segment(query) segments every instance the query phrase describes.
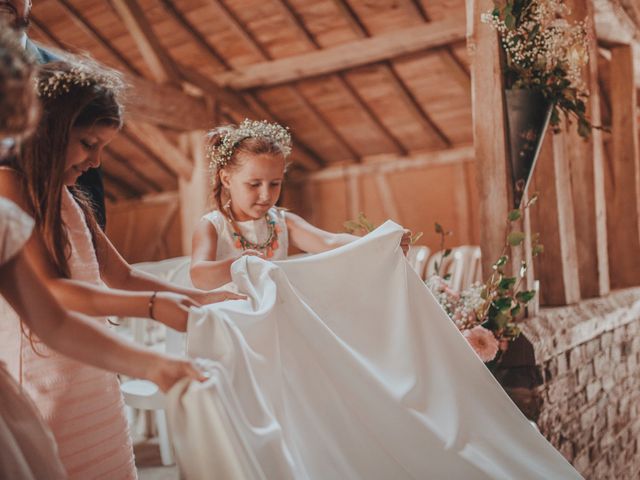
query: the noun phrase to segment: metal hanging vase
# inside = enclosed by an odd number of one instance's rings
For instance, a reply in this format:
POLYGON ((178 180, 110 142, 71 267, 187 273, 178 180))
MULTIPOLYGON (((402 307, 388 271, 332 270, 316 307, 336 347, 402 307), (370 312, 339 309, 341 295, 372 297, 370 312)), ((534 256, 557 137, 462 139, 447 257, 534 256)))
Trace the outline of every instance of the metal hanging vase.
POLYGON ((505 98, 507 113, 508 142, 513 192, 514 208, 519 208, 522 199, 527 187, 537 159, 551 115, 553 105, 540 91, 524 89, 506 89, 505 98))

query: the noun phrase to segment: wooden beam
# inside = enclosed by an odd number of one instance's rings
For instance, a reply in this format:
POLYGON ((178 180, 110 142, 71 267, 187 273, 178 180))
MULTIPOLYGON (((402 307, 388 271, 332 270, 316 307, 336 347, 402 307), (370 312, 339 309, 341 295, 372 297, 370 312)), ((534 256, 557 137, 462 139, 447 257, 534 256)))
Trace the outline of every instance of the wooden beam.
MULTIPOLYGON (((568 148, 565 150, 570 162, 575 224, 577 243, 577 253, 580 276, 581 298, 601 297, 609 293, 610 287, 607 245, 607 218, 604 175, 604 147, 602 131, 594 129, 589 140, 582 139, 577 133, 576 128, 572 128, 567 135, 568 148)), ((587 102, 588 114, 593 124, 602 126, 601 103, 599 92, 596 34, 593 24, 593 8, 591 0, 569 0, 566 5, 571 9, 573 19, 578 21, 586 18, 590 30, 588 52, 590 59, 588 66, 583 71, 583 77, 590 92, 590 97, 587 102)))
POLYGON ((110 160, 110 165, 118 164, 118 170, 126 169, 129 175, 140 181, 144 187, 144 194, 149 189, 155 192, 159 192, 164 189, 156 182, 153 179, 149 178, 147 174, 136 167, 135 163, 124 157, 118 152, 114 150, 111 146, 106 146, 105 150, 110 160))
POLYGON ((168 168, 180 178, 190 179, 192 174, 193 165, 187 156, 167 139, 162 131, 153 125, 135 122, 128 122, 126 126, 126 130, 149 149, 168 168))
POLYGON ((569 186, 571 179, 570 168, 566 152, 567 146, 565 132, 553 136, 550 132, 545 137, 531 183, 531 189, 539 193, 539 201, 531 210, 532 230, 539 233, 545 250, 535 261, 535 272, 540 284, 540 304, 547 306, 555 306, 571 304, 580 300, 580 284, 573 210, 573 198, 569 186))
POLYGON ((185 29, 208 54, 219 64, 226 69, 230 69, 230 66, 226 59, 211 45, 204 35, 200 33, 197 29, 174 4, 175 2, 171 0, 160 0, 166 10, 173 19, 185 29))
MULTIPOLYGON (((361 96, 357 90, 347 79, 343 72, 338 72, 335 78, 348 93, 361 110, 364 111, 371 121, 378 129, 380 134, 386 137, 401 155, 407 152, 402 144, 384 124, 361 96)), ((304 38, 309 46, 321 51, 322 47, 307 27, 301 18, 287 0, 278 0, 276 3, 282 13, 304 38)), ((335 136, 343 140, 346 145, 349 146, 347 141, 340 133, 338 129, 332 128, 331 129, 335 136)), ((322 116, 320 110, 314 107, 310 100, 307 105, 318 114, 322 116)), ((357 162, 359 155, 354 149, 351 153, 357 162)))
POLYGON ((140 72, 120 51, 113 46, 113 43, 103 36, 99 30, 68 0, 57 0, 59 4, 78 26, 90 37, 109 52, 122 66, 131 73, 139 76, 140 72))
POLYGON ((442 46, 465 39, 464 19, 454 16, 449 19, 406 29, 400 31, 355 41, 322 50, 251 65, 234 71, 217 74, 215 78, 217 84, 230 87, 236 90, 270 86, 350 69, 355 67, 388 60, 412 53, 442 46))
MULTIPOLYGON (((406 85, 397 71, 393 62, 389 61, 382 64, 380 66, 401 99, 418 123, 435 138, 438 139, 442 147, 448 147, 451 143, 444 132, 439 128, 415 97, 413 93, 406 85)), ((348 21, 355 34, 362 38, 370 37, 371 36, 369 31, 348 3, 344 0, 334 0, 334 3, 343 14, 348 21)), ((399 147, 399 151, 406 155, 405 147, 396 138, 389 129, 383 126, 388 135, 399 147)), ((348 79, 348 73, 344 73, 343 76, 348 79)))
POLYGON ((409 156, 399 157, 394 154, 385 154, 363 157, 362 163, 353 165, 339 165, 326 167, 321 171, 308 174, 305 179, 316 181, 343 179, 353 175, 360 176, 364 175, 387 174, 446 165, 460 164, 473 162, 475 153, 474 147, 469 145, 444 150, 428 152, 417 152, 409 156))
POLYGON ((210 202, 210 176, 205 151, 205 131, 185 133, 180 140, 180 149, 183 155, 193 158, 193 174, 190 179, 180 178, 179 183, 179 198, 181 222, 182 251, 185 256, 191 253, 193 233, 200 218, 211 209, 210 202))
MULTIPOLYGON (((123 76, 126 87, 123 98, 125 106, 125 119, 127 118, 168 128, 179 131, 187 131, 205 128, 209 127, 212 117, 207 110, 202 100, 167 85, 160 85, 133 74, 126 74, 123 76)), ((32 22, 36 30, 54 47, 76 54, 80 53, 75 47, 66 44, 59 39, 40 21, 32 16, 32 22)))
POLYGON ((493 0, 467 0, 468 35, 467 40, 471 62, 473 129, 479 199, 480 233, 480 245, 482 253, 482 267, 484 278, 488 277, 492 271, 492 265, 500 256, 503 248, 506 231, 505 221, 513 203, 508 185, 510 174, 508 170, 508 155, 506 137, 506 119, 499 45, 497 35, 491 26, 481 22, 481 13, 494 9, 493 0))
POLYGON ((142 9, 136 0, 111 0, 110 3, 127 28, 135 43, 156 80, 161 83, 171 83, 178 84, 180 80, 180 76, 173 62, 156 36, 142 9))
POLYGON ((213 114, 208 111, 203 100, 185 93, 173 87, 166 85, 159 85, 151 81, 131 75, 123 77, 128 89, 124 92, 125 114, 125 119, 142 122, 168 128, 177 131, 190 131, 198 129, 209 128, 213 119, 213 114))
POLYGON ((638 122, 635 110, 637 105, 632 48, 628 46, 618 46, 611 49, 611 90, 610 94, 612 113, 612 144, 613 190, 610 194, 611 201, 608 205, 609 261, 612 288, 621 288, 640 285, 640 209, 640 165, 638 141, 638 122))
POLYGON ((399 224, 403 224, 402 223, 396 201, 386 175, 382 173, 378 173, 375 177, 375 181, 384 211, 385 216, 399 224))

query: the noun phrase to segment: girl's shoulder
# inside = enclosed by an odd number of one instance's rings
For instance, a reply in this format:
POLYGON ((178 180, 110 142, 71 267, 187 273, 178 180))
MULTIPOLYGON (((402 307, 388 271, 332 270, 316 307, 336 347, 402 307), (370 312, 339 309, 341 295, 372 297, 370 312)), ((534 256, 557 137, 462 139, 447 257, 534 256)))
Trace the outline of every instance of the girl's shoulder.
POLYGON ((202 216, 202 220, 209 221, 215 228, 219 233, 223 227, 224 229, 225 218, 223 214, 218 210, 213 210, 202 216))
POLYGON ((24 177, 20 172, 11 167, 0 165, 0 197, 4 197, 12 201, 23 210, 28 213, 32 212, 24 183, 24 177))

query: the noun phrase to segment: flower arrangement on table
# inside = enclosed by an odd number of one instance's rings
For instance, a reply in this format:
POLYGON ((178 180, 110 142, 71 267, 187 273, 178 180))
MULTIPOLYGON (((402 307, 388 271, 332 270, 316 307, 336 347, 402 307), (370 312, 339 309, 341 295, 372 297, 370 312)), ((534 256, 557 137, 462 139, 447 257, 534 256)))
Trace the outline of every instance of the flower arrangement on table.
POLYGON ((505 56, 505 88, 510 89, 525 89, 539 91, 553 105, 550 122, 556 131, 560 128, 560 111, 569 119, 573 116, 577 121, 578 133, 583 137, 589 137, 593 125, 587 117, 585 100, 589 97, 588 91, 581 77, 582 69, 589 61, 588 46, 589 40, 587 20, 571 23, 566 18, 571 12, 562 0, 494 0, 495 9, 482 15, 482 21, 489 24, 497 30, 505 56))
MULTIPOLYGON (((525 238, 524 232, 512 229, 513 224, 522 218, 524 211, 537 201, 535 194, 530 200, 518 209, 512 210, 508 215, 507 222, 508 230, 502 253, 492 267, 493 271, 485 283, 476 283, 460 292, 454 291, 447 282, 449 275, 439 275, 443 260, 452 253, 452 249, 444 249, 445 238, 452 233, 446 230, 439 224, 435 223, 435 231, 441 238, 441 260, 435 263, 435 274, 427 280, 427 285, 448 315, 484 363, 499 359, 499 354, 507 349, 509 342, 517 338, 520 333, 518 321, 522 316, 524 309, 536 295, 535 290, 524 290, 523 285, 528 266, 523 259, 515 275, 511 275, 507 271, 513 271, 511 249, 523 245, 525 238)), ((537 234, 532 237, 532 255, 536 256, 544 251, 537 234)))

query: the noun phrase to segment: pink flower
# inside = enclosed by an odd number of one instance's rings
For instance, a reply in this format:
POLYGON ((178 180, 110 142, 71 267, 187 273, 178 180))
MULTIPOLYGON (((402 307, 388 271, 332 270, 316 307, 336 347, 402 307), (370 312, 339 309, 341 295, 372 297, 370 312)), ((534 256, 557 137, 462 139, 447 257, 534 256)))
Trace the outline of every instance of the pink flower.
POLYGON ((477 326, 471 329, 465 330, 462 333, 472 348, 483 362, 487 362, 494 359, 499 349, 499 343, 491 331, 488 330, 481 326, 477 326))

